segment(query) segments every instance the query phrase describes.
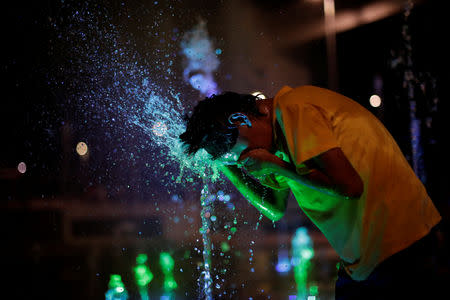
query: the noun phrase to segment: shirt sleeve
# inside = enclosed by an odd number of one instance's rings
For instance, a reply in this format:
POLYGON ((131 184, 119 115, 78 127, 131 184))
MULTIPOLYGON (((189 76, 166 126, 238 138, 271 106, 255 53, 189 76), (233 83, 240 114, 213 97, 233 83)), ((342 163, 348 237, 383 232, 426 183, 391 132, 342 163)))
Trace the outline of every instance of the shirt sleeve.
POLYGON ((336 139, 333 133, 331 124, 322 108, 309 103, 304 103, 300 101, 283 103, 281 100, 276 107, 277 119, 282 129, 290 155, 298 171, 303 172, 304 162, 333 148, 339 147, 336 139))

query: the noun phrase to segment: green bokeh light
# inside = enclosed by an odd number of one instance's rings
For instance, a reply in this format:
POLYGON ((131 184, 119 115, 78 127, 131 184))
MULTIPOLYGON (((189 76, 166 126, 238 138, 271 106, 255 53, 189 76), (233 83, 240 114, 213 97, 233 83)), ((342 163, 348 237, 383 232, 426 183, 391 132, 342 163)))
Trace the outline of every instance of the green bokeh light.
POLYGON ((108 286, 109 289, 114 289, 120 287, 120 288, 124 288, 124 284, 123 283, 120 275, 116 274, 111 274, 110 276, 110 280, 108 286))
POLYGON ((230 249, 230 247, 228 243, 226 242, 222 242, 221 245, 221 250, 224 252, 228 252, 230 249))
POLYGON ((163 288, 165 292, 171 292, 177 288, 178 286, 174 278, 173 272, 174 266, 174 261, 170 254, 167 252, 161 252, 160 255, 160 265, 164 274, 164 279, 163 288))
POLYGON ((145 254, 139 254, 136 259, 136 263, 139 264, 145 264, 147 262, 148 256, 145 254))
POLYGON ((162 252, 161 254, 160 252, 160 264, 164 273, 169 273, 173 271, 174 265, 174 261, 170 254, 166 252, 162 252))

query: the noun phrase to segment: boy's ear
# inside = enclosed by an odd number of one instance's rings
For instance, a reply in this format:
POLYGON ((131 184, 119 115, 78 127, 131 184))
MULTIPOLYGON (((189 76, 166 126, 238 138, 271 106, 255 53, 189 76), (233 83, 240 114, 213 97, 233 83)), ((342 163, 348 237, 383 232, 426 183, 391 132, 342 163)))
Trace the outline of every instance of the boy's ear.
POLYGON ((242 113, 238 112, 234 113, 233 113, 228 117, 228 121, 230 125, 238 127, 247 125, 250 129, 252 126, 251 122, 248 117, 248 116, 242 113))

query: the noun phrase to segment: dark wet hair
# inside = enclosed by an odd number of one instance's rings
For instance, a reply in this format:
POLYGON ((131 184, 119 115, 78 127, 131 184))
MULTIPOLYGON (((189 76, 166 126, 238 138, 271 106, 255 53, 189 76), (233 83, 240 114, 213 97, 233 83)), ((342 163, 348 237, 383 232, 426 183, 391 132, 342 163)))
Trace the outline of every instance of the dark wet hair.
POLYGON ((207 97, 196 105, 191 116, 185 115, 186 127, 186 131, 179 137, 186 147, 186 151, 189 155, 194 154, 200 149, 205 149, 215 159, 230 151, 236 143, 238 136, 238 128, 228 123, 228 118, 232 113, 241 112, 248 115, 257 116, 262 116, 263 114, 259 112, 256 102, 259 97, 248 94, 240 94, 232 92, 225 92, 219 95, 214 95, 207 97))

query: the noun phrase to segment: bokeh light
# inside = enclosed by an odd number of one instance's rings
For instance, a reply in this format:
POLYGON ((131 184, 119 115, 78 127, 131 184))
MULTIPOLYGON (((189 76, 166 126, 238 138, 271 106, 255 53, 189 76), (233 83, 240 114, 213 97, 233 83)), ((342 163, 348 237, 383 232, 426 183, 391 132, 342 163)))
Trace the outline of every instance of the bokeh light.
POLYGON ((83 142, 79 142, 76 147, 76 152, 81 156, 83 156, 87 154, 88 153, 88 149, 87 144, 83 142))
POLYGON ((19 172, 23 174, 24 173, 26 172, 27 168, 25 163, 23 162, 21 162, 19 163, 17 168, 19 172))
POLYGON ((372 95, 369 100, 370 105, 373 107, 379 107, 381 104, 381 98, 377 95, 372 95))
POLYGON ((152 127, 152 132, 157 136, 163 136, 167 133, 167 129, 168 129, 166 125, 162 122, 156 122, 152 127))
POLYGON ((266 99, 266 97, 263 93, 259 91, 256 91, 252 93, 252 95, 258 97, 260 99, 266 99))

